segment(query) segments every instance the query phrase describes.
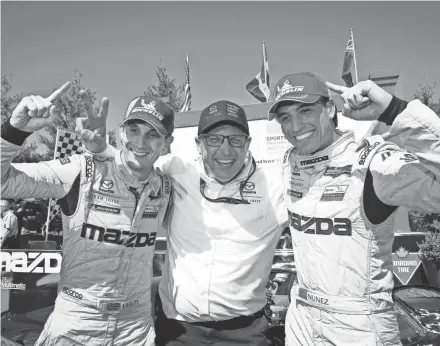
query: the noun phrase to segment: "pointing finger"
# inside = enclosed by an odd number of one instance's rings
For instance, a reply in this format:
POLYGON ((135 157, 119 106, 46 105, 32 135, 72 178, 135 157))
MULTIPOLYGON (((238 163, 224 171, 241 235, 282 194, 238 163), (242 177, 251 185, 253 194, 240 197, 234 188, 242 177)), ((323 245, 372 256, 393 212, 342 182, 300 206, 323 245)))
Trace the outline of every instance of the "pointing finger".
POLYGON ((61 96, 65 94, 70 87, 72 82, 68 81, 58 89, 56 90, 48 97, 45 99, 52 103, 58 100, 61 96))
POLYGON ((348 88, 343 86, 337 85, 329 82, 325 82, 327 88, 336 93, 340 95, 343 93, 348 90, 348 88))

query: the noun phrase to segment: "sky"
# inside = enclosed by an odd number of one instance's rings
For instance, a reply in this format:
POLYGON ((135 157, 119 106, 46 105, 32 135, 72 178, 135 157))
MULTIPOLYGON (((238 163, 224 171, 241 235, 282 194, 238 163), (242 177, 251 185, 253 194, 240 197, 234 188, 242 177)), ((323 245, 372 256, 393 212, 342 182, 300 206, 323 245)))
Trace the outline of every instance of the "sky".
POLYGON ((142 94, 148 85, 156 82, 154 68, 162 62, 176 82, 184 83, 185 54, 190 53, 190 70, 193 110, 200 109, 217 100, 226 99, 241 104, 258 103, 246 90, 245 86, 259 71, 261 63, 261 43, 265 40, 269 64, 271 87, 284 75, 296 72, 311 71, 332 82, 342 83, 341 72, 345 48, 353 27, 359 79, 366 79, 370 73, 400 73, 395 95, 410 100, 420 84, 437 82, 436 94, 440 97, 440 2, 198 2, 113 2, 109 1, 89 2, 15 2, 1 1, 1 74, 7 74, 12 86, 11 94, 20 93, 45 96, 71 78, 73 70, 82 71, 82 84, 97 91, 98 100, 106 95, 110 100, 108 129, 116 129, 131 99, 142 94))

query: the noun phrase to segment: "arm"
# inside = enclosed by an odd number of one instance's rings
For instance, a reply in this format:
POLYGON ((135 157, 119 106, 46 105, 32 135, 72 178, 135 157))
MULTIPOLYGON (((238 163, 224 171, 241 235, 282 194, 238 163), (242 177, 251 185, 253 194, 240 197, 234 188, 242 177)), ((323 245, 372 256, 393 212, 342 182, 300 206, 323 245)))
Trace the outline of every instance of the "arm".
POLYGON ((12 127, 8 119, 2 126, 1 133, 0 148, 2 153, 1 158, 1 193, 4 198, 24 199, 25 198, 61 198, 65 196, 70 189, 75 179, 80 172, 81 168, 80 156, 73 156, 67 159, 35 163, 25 163, 11 164, 12 160, 20 151, 23 143, 30 134, 12 127))
POLYGON ((384 203, 391 206, 404 206, 414 210, 429 212, 440 212, 440 118, 428 107, 417 100, 407 103, 394 97, 387 109, 378 119, 391 125, 388 138, 398 136, 402 149, 392 146, 386 147, 375 155, 370 164, 370 171, 372 176, 374 190, 378 198, 384 203))
POLYGON ((39 130, 53 123, 60 115, 60 111, 53 105, 70 87, 70 81, 53 92, 47 99, 40 96, 28 96, 22 99, 13 112, 11 117, 2 124, 0 146, 2 152, 1 161, 1 193, 4 198, 47 198, 51 197, 58 198, 63 197, 70 189, 81 168, 79 156, 46 162, 13 164, 11 162, 20 149, 26 139, 31 133, 39 130))

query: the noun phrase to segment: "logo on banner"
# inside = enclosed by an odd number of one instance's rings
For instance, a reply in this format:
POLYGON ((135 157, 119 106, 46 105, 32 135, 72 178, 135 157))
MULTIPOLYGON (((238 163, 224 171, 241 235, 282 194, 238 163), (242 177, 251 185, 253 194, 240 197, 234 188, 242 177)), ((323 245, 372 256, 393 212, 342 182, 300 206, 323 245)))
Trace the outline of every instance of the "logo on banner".
POLYGON ((410 280, 420 265, 421 261, 418 253, 411 253, 401 245, 396 252, 392 254, 393 265, 394 269, 394 273, 399 280, 403 285, 407 285, 410 280))

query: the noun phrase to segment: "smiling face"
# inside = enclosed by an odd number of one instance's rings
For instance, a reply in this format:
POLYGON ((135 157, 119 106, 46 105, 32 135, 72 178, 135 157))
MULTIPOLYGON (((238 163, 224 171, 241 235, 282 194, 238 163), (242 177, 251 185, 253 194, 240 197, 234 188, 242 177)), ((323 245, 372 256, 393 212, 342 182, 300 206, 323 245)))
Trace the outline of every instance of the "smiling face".
POLYGON ((329 100, 319 101, 315 103, 303 103, 288 101, 281 103, 276 110, 277 120, 280 124, 284 135, 289 142, 294 146, 300 155, 310 155, 327 147, 332 144, 337 136, 335 126, 331 118, 335 113, 333 100, 329 100))
POLYGON ((121 132, 123 159, 134 175, 143 180, 147 178, 154 164, 159 157, 168 153, 168 149, 173 137, 167 137, 159 133, 153 126, 146 122, 141 120, 133 120, 131 121, 127 121, 120 129, 121 132))
POLYGON ((209 175, 216 179, 217 181, 225 183, 233 179, 240 171, 244 164, 251 140, 243 130, 232 125, 225 124, 216 127, 207 133, 199 136, 196 140, 197 145, 202 158, 209 175), (219 137, 215 137, 216 135, 233 136, 228 139, 219 137))

